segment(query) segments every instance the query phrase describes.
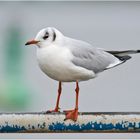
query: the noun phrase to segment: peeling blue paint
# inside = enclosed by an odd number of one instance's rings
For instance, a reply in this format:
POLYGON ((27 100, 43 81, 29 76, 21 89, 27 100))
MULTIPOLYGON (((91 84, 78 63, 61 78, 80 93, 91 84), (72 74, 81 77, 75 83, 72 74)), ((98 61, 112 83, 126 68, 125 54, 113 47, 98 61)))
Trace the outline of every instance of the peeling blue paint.
POLYGON ((95 122, 90 122, 86 124, 78 125, 80 124, 75 124, 71 125, 73 124, 66 125, 65 123, 61 123, 57 122, 58 123, 53 123, 50 125, 49 126, 49 130, 52 131, 88 131, 97 130, 95 131, 102 130, 114 130, 112 129, 119 130, 128 130, 128 129, 133 127, 136 131, 136 129, 140 129, 140 124, 139 122, 139 127, 136 127, 136 125, 131 123, 126 122, 118 123, 117 122, 114 126, 112 123, 106 124, 99 123, 95 122), (128 125, 126 126, 123 124, 128 123, 128 125))
MULTIPOLYGON (((14 132, 12 133, 17 132, 28 130, 35 130, 36 128, 36 126, 30 124, 29 123, 27 128, 26 128, 23 126, 13 125, 9 125, 8 122, 4 122, 6 123, 4 125, 0 125, 0 133, 5 133, 10 132, 10 133, 14 132)), ((42 124, 38 124, 37 127, 37 128, 41 129, 45 129, 46 128, 46 124, 44 121, 42 124)))
POLYGON ((122 114, 104 113, 96 114, 96 116, 95 113, 90 114, 92 113, 83 115, 75 122, 68 121, 64 121, 65 113, 63 116, 61 113, 59 117, 59 114, 33 114, 23 114, 21 119, 20 116, 22 115, 16 114, 2 114, 0 117, 0 133, 6 133, 25 132, 74 132, 106 132, 104 131, 111 132, 140 132, 140 113, 136 114, 129 113, 122 115, 122 114), (34 119, 31 118, 35 115, 34 119), (92 118, 91 114, 92 115, 94 116, 92 118), (89 117, 87 116, 90 115, 89 117))
MULTIPOLYGON (((139 128, 137 125, 137 128, 135 123, 132 123, 134 124, 126 122, 118 123, 117 123, 114 125, 110 123, 109 124, 105 124, 94 122, 88 122, 90 123, 80 125, 75 123, 76 124, 71 124, 67 125, 64 123, 56 122, 58 123, 53 123, 50 125, 49 126, 49 131, 80 131, 78 132, 83 131, 89 131, 96 130, 94 131, 105 130, 114 130, 112 129, 119 130, 128 130, 130 128, 136 129, 134 130, 140 129, 140 122, 139 124, 139 128), (126 126, 123 124, 128 123, 128 125, 126 126)), ((7 122, 5 126, 0 126, 0 132, 2 133, 9 132, 13 133, 11 132, 18 132, 28 130, 23 126, 14 125, 10 126, 7 122)), ((45 125, 45 121, 44 123, 40 125, 39 123, 37 127, 41 129, 45 129, 46 123, 45 125)), ((28 128, 31 130, 36 129, 36 127, 32 125, 33 126, 29 125, 28 124, 28 128)))
POLYGON ((16 125, 10 126, 7 124, 4 126, 0 126, 0 132, 3 133, 9 132, 12 133, 21 131, 25 131, 27 129, 23 126, 18 126, 16 125))

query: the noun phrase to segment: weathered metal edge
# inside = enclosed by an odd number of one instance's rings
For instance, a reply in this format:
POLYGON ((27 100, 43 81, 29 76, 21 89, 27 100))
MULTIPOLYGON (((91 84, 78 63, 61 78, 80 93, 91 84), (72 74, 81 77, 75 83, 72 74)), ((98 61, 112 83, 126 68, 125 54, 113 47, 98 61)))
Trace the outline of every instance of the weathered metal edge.
MULTIPOLYGON (((79 112, 79 115, 102 115, 100 114, 109 115, 130 115, 131 114, 136 115, 140 115, 140 112, 79 112)), ((36 115, 34 114, 40 115, 38 114, 42 115, 46 114, 53 115, 65 115, 65 113, 63 112, 56 113, 42 112, 14 112, 16 113, 12 112, 0 112, 0 115, 4 114, 8 115, 15 114, 15 115, 18 114, 16 115, 21 114, 21 115, 24 114, 31 114, 36 115)))
POLYGON ((66 114, 62 112, 60 113, 56 113, 36 112, 19 112, 17 113, 1 113, 0 116, 1 120, 0 123, 1 133, 139 133, 140 131, 140 112, 80 112, 79 114, 79 118, 77 122, 68 121, 64 122, 65 115, 66 114))

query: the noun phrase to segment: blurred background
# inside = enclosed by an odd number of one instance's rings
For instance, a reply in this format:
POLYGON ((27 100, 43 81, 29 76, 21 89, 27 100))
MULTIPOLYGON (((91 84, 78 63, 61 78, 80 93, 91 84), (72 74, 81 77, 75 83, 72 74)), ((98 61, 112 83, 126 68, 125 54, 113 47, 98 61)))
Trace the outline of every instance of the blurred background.
MULTIPOLYGON (((140 49, 140 2, 0 2, 0 78, 0 112, 30 112, 45 111, 54 108, 57 95, 57 88, 58 82, 55 81, 46 76, 39 68, 36 58, 36 46, 25 46, 26 41, 34 38, 39 30, 47 26, 55 27, 61 31, 64 35, 89 42, 95 47, 103 48, 106 50, 140 49)), ((123 111, 121 112, 130 111, 140 111, 140 92, 139 88, 140 80, 140 55, 133 55, 132 59, 126 63, 113 69, 106 71, 93 80, 80 83, 80 100, 79 107, 80 111, 84 112, 104 111, 102 112, 111 111, 123 111)), ((63 91, 60 106, 62 110, 74 108, 75 99, 75 83, 63 83, 63 91)), ((79 137, 82 135, 74 135, 74 138, 79 137)), ((89 138, 95 136, 92 134, 88 136, 89 138)), ((57 138, 56 134, 53 138, 57 138)), ((73 137, 71 134, 69 138, 73 137)), ((87 138, 86 133, 85 136, 87 138)))

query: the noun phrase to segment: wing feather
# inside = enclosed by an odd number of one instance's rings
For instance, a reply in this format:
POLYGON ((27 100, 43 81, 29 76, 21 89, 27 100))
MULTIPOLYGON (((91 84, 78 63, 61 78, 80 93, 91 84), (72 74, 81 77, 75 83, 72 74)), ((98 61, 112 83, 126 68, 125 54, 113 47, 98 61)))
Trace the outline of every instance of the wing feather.
POLYGON ((85 42, 82 41, 69 38, 66 38, 66 44, 64 45, 68 46, 71 51, 73 56, 72 63, 73 63, 78 66, 94 71, 96 73, 98 73, 105 70, 107 67, 111 65, 112 67, 122 62, 111 54, 101 49, 95 48, 89 44, 85 42))

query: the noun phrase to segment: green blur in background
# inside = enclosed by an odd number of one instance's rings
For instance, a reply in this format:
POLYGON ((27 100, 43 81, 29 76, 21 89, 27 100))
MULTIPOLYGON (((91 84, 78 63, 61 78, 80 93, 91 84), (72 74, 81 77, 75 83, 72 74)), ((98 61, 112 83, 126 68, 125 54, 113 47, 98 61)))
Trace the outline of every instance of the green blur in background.
POLYGON ((25 83, 22 72, 22 67, 23 63, 24 55, 21 49, 21 46, 23 46, 22 41, 22 34, 19 27, 18 26, 10 25, 9 26, 7 29, 5 40, 4 48, 4 56, 5 61, 3 69, 4 67, 4 77, 5 77, 3 81, 4 81, 0 88, 0 110, 9 111, 14 111, 22 109, 25 109, 29 104, 30 93, 31 91, 25 83))

